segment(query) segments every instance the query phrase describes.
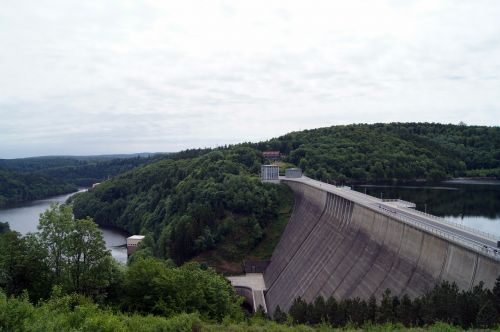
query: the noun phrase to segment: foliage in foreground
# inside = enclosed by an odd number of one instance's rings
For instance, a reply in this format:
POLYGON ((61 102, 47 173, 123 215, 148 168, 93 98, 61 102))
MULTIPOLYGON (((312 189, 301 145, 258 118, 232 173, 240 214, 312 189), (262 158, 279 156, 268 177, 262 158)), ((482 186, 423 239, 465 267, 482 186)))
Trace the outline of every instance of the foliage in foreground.
POLYGON ((10 295, 18 295, 27 290, 34 301, 43 298, 47 298, 53 286, 59 285, 65 293, 76 292, 96 298, 102 296, 110 292, 116 283, 115 279, 119 269, 116 263, 106 249, 102 234, 96 224, 90 218, 73 220, 71 206, 53 205, 50 209, 44 212, 40 217, 38 232, 24 236, 14 231, 8 231, 0 235, 0 286, 10 295))
MULTIPOLYGON (((99 307, 89 299, 79 295, 74 294, 62 296, 55 294, 49 299, 37 305, 31 304, 25 295, 18 298, 8 298, 0 289, 0 331, 21 331, 25 332, 46 331, 87 331, 91 332, 152 331, 165 331, 180 332, 205 331, 209 332, 228 331, 234 332, 245 331, 262 332, 266 331, 299 332, 328 331, 357 331, 361 330, 351 325, 341 329, 335 329, 325 324, 313 326, 281 324, 258 317, 253 317, 244 321, 226 320, 220 323, 204 319, 195 313, 190 314, 182 313, 168 318, 158 316, 122 313, 99 307)), ((360 329, 367 331, 453 331, 462 331, 462 329, 443 323, 436 323, 425 328, 417 328, 409 329, 400 324, 387 323, 379 325, 367 324, 360 329)))
POLYGON ((150 316, 143 316, 136 314, 127 315, 100 308, 89 299, 75 294, 60 297, 55 295, 47 301, 34 306, 24 297, 16 299, 7 299, 4 293, 0 292, 0 331, 107 331, 111 332, 124 331, 192 331, 193 327, 199 326, 201 321, 197 314, 181 314, 170 318, 150 316))
POLYGON ((91 298, 100 304, 109 305, 128 311, 162 315, 168 317, 185 312, 190 313, 199 313, 201 317, 221 321, 224 317, 241 318, 240 300, 231 286, 224 278, 211 269, 203 269, 199 264, 193 263, 177 267, 172 262, 162 261, 151 258, 137 258, 126 268, 115 262, 105 247, 101 232, 91 219, 73 220, 71 206, 54 205, 40 217, 39 232, 25 236, 11 230, 0 235, 0 286, 8 296, 21 296, 26 290, 33 303, 49 297, 51 289, 56 289, 59 295, 76 293, 91 298))
POLYGON ((168 266, 165 262, 149 258, 134 262, 127 270, 123 287, 124 297, 120 303, 122 308, 132 312, 138 312, 146 314, 154 314, 169 317, 184 312, 192 313, 197 312, 203 317, 220 321, 227 316, 236 319, 242 318, 242 312, 240 306, 241 301, 230 284, 222 277, 210 269, 201 269, 197 263, 186 264, 181 267, 168 266))
MULTIPOLYGON (((41 216, 39 232, 23 236, 8 230, 0 235, 0 293, 0 330, 13 331, 89 330, 96 331, 160 330, 255 331, 298 331, 329 330, 333 327, 360 328, 371 330, 398 329, 413 326, 427 326, 441 321, 466 328, 489 328, 499 324, 500 300, 500 277, 492 291, 485 289, 481 283, 469 291, 459 291, 456 285, 444 282, 422 297, 411 300, 406 296, 400 299, 386 292, 379 304, 373 297, 367 302, 357 299, 348 299, 338 302, 331 298, 325 302, 320 296, 311 305, 297 298, 287 315, 277 308, 274 314, 275 323, 267 320, 258 314, 250 320, 244 320, 240 306, 241 300, 227 281, 212 270, 192 262, 177 268, 173 262, 138 257, 127 267, 113 269, 109 262, 109 253, 104 247, 101 234, 91 219, 73 220, 70 207, 55 205, 41 216)), ((453 329, 446 325, 437 325, 433 328, 453 329)))

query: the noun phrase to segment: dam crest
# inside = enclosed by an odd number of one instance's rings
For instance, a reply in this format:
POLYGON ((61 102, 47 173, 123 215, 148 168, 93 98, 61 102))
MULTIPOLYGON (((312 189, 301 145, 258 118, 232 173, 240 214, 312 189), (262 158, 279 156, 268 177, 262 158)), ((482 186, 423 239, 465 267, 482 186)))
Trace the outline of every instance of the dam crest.
POLYGON ((287 312, 295 299, 300 297, 307 302, 312 302, 318 295, 326 298, 333 296, 338 300, 349 298, 367 299, 372 295, 379 299, 387 288, 395 295, 420 296, 443 280, 456 283, 460 289, 470 289, 482 281, 487 288, 492 288, 500 272, 500 254, 497 249, 498 239, 489 234, 445 221, 410 208, 411 203, 397 200, 383 200, 345 188, 341 188, 304 177, 296 178, 280 177, 280 182, 287 185, 293 190, 295 198, 294 210, 268 265, 263 275, 265 286, 264 293, 267 311, 272 314, 277 306, 287 312))

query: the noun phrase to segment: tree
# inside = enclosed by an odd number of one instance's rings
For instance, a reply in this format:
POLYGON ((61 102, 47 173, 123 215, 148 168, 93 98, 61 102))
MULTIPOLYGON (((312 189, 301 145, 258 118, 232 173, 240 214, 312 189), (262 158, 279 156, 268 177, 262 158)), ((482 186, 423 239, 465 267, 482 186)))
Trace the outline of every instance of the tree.
POLYGON ((478 313, 476 319, 476 326, 480 328, 486 329, 494 327, 496 323, 497 319, 497 312, 492 301, 488 300, 483 304, 478 313))
POLYGON ((369 173, 371 181, 381 181, 386 179, 386 174, 383 166, 381 162, 377 161, 374 165, 370 167, 370 173, 369 173))
POLYGON ((0 287, 5 289, 8 295, 19 295, 26 286, 27 282, 26 278, 25 251, 25 244, 19 232, 9 231, 0 236, 0 287))
POLYGON ((330 296, 326 302, 327 318, 330 325, 335 326, 338 310, 338 304, 336 300, 333 296, 330 296))
POLYGON ((289 313, 292 318, 293 322, 296 324, 303 324, 307 322, 308 315, 307 312, 307 303, 299 297, 295 299, 291 306, 289 310, 289 313))
POLYGON ((68 269, 69 275, 70 289, 81 294, 95 296, 108 286, 111 278, 112 268, 111 270, 112 259, 111 254, 106 248, 102 233, 92 219, 89 218, 81 220, 75 220, 73 224, 72 230, 67 239, 67 249, 64 254, 67 258, 68 269))
POLYGON ((382 299, 380 304, 380 308, 378 314, 378 319, 377 319, 379 323, 394 322, 395 320, 395 314, 393 308, 393 299, 391 295, 391 291, 387 288, 382 295, 382 299))
POLYGON ((275 310, 273 316, 274 321, 281 324, 285 323, 287 320, 287 314, 281 310, 280 306, 278 305, 275 310))
POLYGON ((72 229, 73 219, 72 208, 68 205, 62 205, 55 203, 40 216, 38 228, 38 235, 44 248, 48 252, 47 261, 49 266, 53 273, 52 284, 61 284, 63 281, 63 271, 65 267, 67 256, 65 255, 68 251, 68 238, 72 229))
POLYGON ((106 249, 102 234, 92 219, 73 220, 72 206, 55 204, 41 215, 38 227, 38 238, 41 245, 47 252, 46 261, 52 273, 52 285, 62 285, 67 292, 77 292, 94 297, 98 295, 108 286, 111 275, 112 260, 110 252, 106 249))
POLYGON ((6 222, 0 222, 0 234, 2 234, 10 230, 9 224, 6 222))
POLYGON ((17 232, 9 231, 0 236, 0 287, 5 289, 6 293, 10 295, 20 295, 24 290, 28 290, 32 299, 37 300, 47 296, 51 288, 48 282, 48 267, 44 264, 45 253, 34 236, 30 235, 23 237, 17 232))
POLYGON ((318 296, 315 300, 312 309, 311 317, 312 315, 312 321, 316 324, 327 321, 327 316, 328 318, 327 311, 327 307, 323 297, 322 296, 318 296))
POLYGON ((126 273, 124 285, 124 298, 121 306, 127 310, 169 316, 182 312, 198 312, 204 317, 221 321, 225 316, 234 317, 240 317, 242 313, 239 306, 241 301, 231 286, 226 280, 211 269, 201 269, 197 263, 187 264, 179 268, 168 266, 165 262, 151 258, 137 260, 130 266, 126 273))
POLYGON ((493 302, 494 307, 499 315, 500 317, 500 276, 498 277, 497 278, 495 284, 492 290, 492 294, 493 302))
POLYGON ((371 321, 373 323, 376 321, 378 313, 377 301, 374 295, 372 295, 368 300, 368 306, 367 319, 371 321))

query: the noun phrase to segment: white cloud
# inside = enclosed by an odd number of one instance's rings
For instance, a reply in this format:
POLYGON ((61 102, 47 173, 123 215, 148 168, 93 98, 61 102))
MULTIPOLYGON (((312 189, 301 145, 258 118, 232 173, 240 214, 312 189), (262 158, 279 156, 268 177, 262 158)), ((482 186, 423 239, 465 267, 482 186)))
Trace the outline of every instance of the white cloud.
POLYGON ((0 157, 51 154, 110 153, 145 151, 171 151, 186 148, 264 139, 291 131, 340 123, 403 121, 467 122, 471 124, 500 125, 500 2, 492 0, 465 2, 428 0, 423 1, 133 1, 3 0, 0 16, 0 157))

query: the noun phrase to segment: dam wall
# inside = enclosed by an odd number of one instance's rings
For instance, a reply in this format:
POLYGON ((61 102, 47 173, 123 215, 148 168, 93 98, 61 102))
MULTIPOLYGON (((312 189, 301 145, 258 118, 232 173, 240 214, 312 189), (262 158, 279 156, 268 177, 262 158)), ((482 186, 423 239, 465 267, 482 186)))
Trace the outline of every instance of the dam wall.
POLYGON ((500 263, 494 259, 426 230, 404 222, 387 214, 301 182, 282 180, 282 182, 291 187, 295 194, 295 206, 289 222, 274 252, 269 265, 264 274, 264 279, 267 290, 266 299, 268 311, 272 314, 278 305, 283 310, 288 310, 295 298, 300 297, 309 303, 319 296, 326 298, 333 296, 338 300, 357 297, 366 299, 373 295, 379 300, 387 287, 395 295, 407 294, 411 297, 419 296, 442 280, 455 281, 460 289, 469 289, 484 280, 486 287, 491 288, 500 273, 500 263))

